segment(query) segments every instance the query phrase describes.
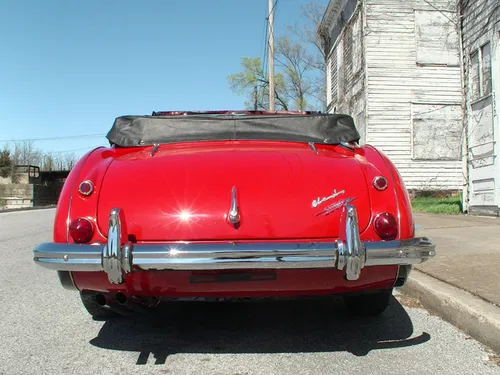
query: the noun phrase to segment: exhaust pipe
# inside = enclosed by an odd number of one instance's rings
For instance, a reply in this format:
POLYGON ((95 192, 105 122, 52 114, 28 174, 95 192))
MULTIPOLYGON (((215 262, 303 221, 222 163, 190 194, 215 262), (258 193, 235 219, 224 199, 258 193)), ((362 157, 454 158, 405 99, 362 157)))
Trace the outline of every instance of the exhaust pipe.
POLYGON ((139 301, 135 298, 128 298, 124 293, 120 292, 117 292, 115 298, 117 302, 117 303, 125 308, 129 309, 136 312, 143 313, 147 312, 147 307, 145 306, 139 301))
POLYGON ((120 315, 126 316, 130 316, 133 315, 133 311, 131 311, 126 307, 112 300, 107 298, 104 294, 99 293, 95 297, 96 302, 101 306, 106 307, 120 315))
POLYGON ((97 303, 101 306, 106 306, 106 298, 103 294, 99 293, 95 295, 95 299, 97 303))
POLYGON ((118 292, 115 297, 116 301, 121 305, 123 305, 127 304, 128 300, 126 295, 124 293, 120 292, 118 292))

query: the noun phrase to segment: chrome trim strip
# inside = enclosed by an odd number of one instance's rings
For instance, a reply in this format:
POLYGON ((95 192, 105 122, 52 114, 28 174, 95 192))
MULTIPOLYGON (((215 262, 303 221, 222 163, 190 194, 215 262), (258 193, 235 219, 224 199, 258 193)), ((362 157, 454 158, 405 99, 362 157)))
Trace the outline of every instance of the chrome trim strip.
POLYGON ((132 244, 128 242, 122 245, 128 237, 123 233, 122 222, 126 222, 123 218, 123 212, 117 208, 113 208, 110 213, 107 244, 102 249, 102 266, 106 273, 111 284, 119 284, 123 282, 124 274, 131 272, 131 260, 132 244))
POLYGON ((358 221, 355 206, 348 204, 344 206, 341 218, 341 227, 345 230, 341 235, 341 239, 345 248, 343 255, 345 259, 338 263, 346 266, 346 276, 347 280, 358 280, 362 270, 365 264, 366 250, 360 238, 358 227, 358 221))
POLYGON ((126 241, 126 231, 123 226, 124 220, 122 210, 114 209, 110 212, 108 243, 89 245, 58 243, 43 243, 34 248, 34 261, 39 265, 46 268, 61 271, 105 271, 111 284, 123 283, 127 274, 135 269, 150 270, 217 270, 245 268, 250 269, 286 269, 335 268, 342 271, 345 267, 345 275, 348 280, 356 280, 360 277, 362 268, 369 266, 393 265, 408 266, 424 262, 435 256, 435 244, 425 237, 391 241, 362 242, 359 235, 357 215, 355 207, 347 204, 341 216, 342 229, 338 239, 330 242, 229 242, 207 243, 164 243, 132 244, 126 241))
POLYGON ((229 211, 227 217, 229 222, 234 225, 238 224, 240 220, 240 216, 239 211, 237 200, 237 187, 233 186, 231 194, 231 202, 229 211))
POLYGON ((154 155, 158 150, 160 145, 158 144, 160 143, 155 143, 154 142, 153 147, 151 151, 150 156, 153 157, 154 155))
POLYGON ((340 145, 349 150, 354 151, 358 146, 359 145, 355 142, 340 142, 340 145))
POLYGON ((127 242, 123 245, 121 260, 122 258, 122 270, 124 274, 125 275, 126 275, 132 272, 133 265, 132 264, 132 256, 133 246, 131 242, 127 242))
POLYGON ((314 143, 313 142, 309 142, 308 144, 312 151, 316 154, 318 154, 317 148, 316 147, 314 143))
POLYGON ((336 256, 336 243, 320 242, 289 243, 283 242, 281 243, 230 243, 208 244, 173 244, 142 246, 137 245, 134 250, 133 265, 144 270, 181 270, 251 268, 270 268, 277 269, 298 268, 334 267, 336 256), (304 264, 309 263, 309 267, 304 264))
POLYGON ((86 245, 59 243, 42 243, 35 248, 34 253, 34 261, 43 267, 56 270, 65 271, 99 271, 103 270, 101 262, 104 245, 86 245))
MULTIPOLYGON (((135 267, 145 270, 168 269, 190 270, 195 269, 230 269, 237 265, 250 268, 317 268, 330 267, 342 270, 344 265, 348 265, 349 253, 347 245, 342 241, 330 242, 225 243, 203 244, 191 243, 135 244, 131 252, 133 255, 129 270, 135 267)), ((49 269, 71 271, 105 271, 101 258, 107 245, 86 245, 51 243, 42 243, 34 249, 34 260, 41 266, 49 269)), ((362 247, 366 247, 366 258, 364 266, 395 265, 411 265, 421 263, 435 256, 434 242, 424 237, 400 241, 374 242, 365 242, 362 247)), ((114 273, 116 269, 107 267, 107 272, 114 273)), ((358 253, 359 261, 364 257, 358 253)), ((354 267, 358 264, 356 260, 354 267)))
MULTIPOLYGON (((145 270, 166 270, 217 269, 248 268, 311 268, 334 267, 336 258, 337 242, 304 242, 300 243, 284 242, 278 243, 225 243, 203 244, 190 243, 184 244, 175 243, 153 244, 136 244, 132 250, 133 256, 130 265, 130 270, 135 267, 145 270)), ((45 268, 57 270, 76 271, 105 271, 114 275, 116 268, 110 268, 101 261, 101 255, 106 253, 107 245, 86 245, 51 243, 45 243, 36 247, 34 251, 36 263, 45 268)))
POLYGON ((372 242, 366 242, 364 243, 367 253, 366 261, 365 266, 391 265, 412 265, 421 263, 430 259, 435 256, 435 245, 433 241, 426 237, 403 240, 372 242))
POLYGON ((119 254, 121 246, 121 225, 119 215, 121 210, 112 208, 109 219, 107 245, 103 248, 102 255, 102 265, 108 276, 110 283, 114 284, 122 282, 122 278, 120 260, 119 254))

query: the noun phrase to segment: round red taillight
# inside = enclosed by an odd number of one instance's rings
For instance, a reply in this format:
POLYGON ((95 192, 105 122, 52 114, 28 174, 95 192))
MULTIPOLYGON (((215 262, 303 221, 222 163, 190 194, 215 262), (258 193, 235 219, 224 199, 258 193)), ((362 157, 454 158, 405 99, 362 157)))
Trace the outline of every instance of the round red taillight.
POLYGON ((84 243, 90 241, 92 237, 93 233, 93 228, 92 223, 88 220, 83 218, 79 218, 70 223, 69 232, 71 236, 75 243, 84 243))
POLYGON ((388 213, 381 213, 375 217, 373 227, 382 240, 393 240, 397 237, 398 233, 398 226, 396 218, 392 214, 388 213))
POLYGON ((86 196, 88 196, 93 193, 94 187, 91 181, 86 180, 86 181, 81 182, 78 189, 80 194, 86 196))
POLYGON ((373 183, 373 187, 377 190, 382 191, 388 188, 388 182, 386 178, 382 176, 378 176, 374 178, 373 183))

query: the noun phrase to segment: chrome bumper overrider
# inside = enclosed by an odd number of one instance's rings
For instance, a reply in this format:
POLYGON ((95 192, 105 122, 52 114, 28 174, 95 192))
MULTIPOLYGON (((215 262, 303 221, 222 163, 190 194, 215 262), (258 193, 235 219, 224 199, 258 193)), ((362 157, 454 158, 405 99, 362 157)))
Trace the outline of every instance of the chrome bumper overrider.
POLYGON ((260 242, 188 243, 183 242, 135 244, 128 242, 126 234, 122 232, 123 213, 118 209, 114 209, 110 212, 108 243, 87 245, 56 243, 43 243, 34 248, 34 262, 43 267, 60 271, 105 271, 111 284, 123 283, 127 274, 131 273, 134 269, 147 270, 212 270, 235 269, 277 269, 334 268, 345 271, 345 275, 348 280, 358 280, 362 267, 385 265, 411 265, 421 263, 435 256, 435 245, 430 239, 423 237, 403 240, 372 242, 362 242, 360 238, 356 210, 353 205, 346 205, 343 210, 341 226, 342 232, 337 240, 330 242, 260 242))

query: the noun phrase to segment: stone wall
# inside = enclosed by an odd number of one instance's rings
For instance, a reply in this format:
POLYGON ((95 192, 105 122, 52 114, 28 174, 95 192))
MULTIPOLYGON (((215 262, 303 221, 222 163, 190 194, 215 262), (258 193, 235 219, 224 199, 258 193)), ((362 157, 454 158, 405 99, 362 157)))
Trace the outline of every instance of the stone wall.
POLYGON ((33 206, 35 207, 42 206, 53 205, 57 204, 58 198, 63 185, 62 183, 54 183, 46 185, 37 184, 33 185, 33 206))
POLYGON ((33 185, 29 184, 0 184, 0 209, 7 209, 20 208, 33 207, 33 185))
POLYGON ((56 205, 58 200, 59 195, 62 188, 62 183, 54 183, 45 185, 37 184, 0 184, 0 209, 9 209, 33 207, 39 207, 52 205, 56 205))
POLYGON ((0 185, 7 184, 11 184, 12 182, 10 175, 9 177, 1 177, 0 175, 0 185))

